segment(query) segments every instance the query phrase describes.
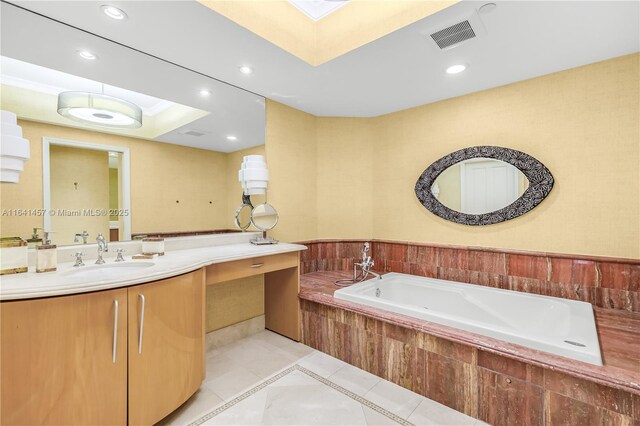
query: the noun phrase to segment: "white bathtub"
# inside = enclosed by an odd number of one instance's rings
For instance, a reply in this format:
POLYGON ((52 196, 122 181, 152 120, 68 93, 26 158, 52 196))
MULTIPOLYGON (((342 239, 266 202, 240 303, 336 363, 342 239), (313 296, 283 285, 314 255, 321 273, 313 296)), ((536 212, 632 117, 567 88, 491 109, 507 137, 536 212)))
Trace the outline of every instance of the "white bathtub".
POLYGON ((592 307, 589 303, 442 280, 397 273, 387 273, 380 279, 373 279, 335 291, 335 298, 370 306, 471 332, 596 365, 602 365, 599 344, 592 307))

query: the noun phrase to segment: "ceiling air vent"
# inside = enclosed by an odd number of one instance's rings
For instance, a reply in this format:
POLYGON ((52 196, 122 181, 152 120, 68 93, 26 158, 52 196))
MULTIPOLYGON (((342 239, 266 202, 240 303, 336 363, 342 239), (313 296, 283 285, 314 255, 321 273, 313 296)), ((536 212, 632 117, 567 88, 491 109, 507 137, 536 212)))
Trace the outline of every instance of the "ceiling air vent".
POLYGON ((192 129, 185 129, 187 130, 179 131, 178 134, 183 135, 187 135, 195 137, 199 137, 204 135, 208 133, 209 132, 192 129))
POLYGON ((431 34, 430 36, 441 49, 446 49, 462 42, 476 37, 476 33, 474 31, 468 20, 465 20, 431 34))

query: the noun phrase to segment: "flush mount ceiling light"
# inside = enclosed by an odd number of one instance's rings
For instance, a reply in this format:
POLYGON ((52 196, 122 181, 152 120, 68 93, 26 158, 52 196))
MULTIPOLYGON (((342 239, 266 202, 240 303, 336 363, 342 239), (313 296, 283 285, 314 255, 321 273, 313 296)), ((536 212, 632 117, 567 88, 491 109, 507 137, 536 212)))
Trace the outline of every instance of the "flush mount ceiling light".
POLYGON ((122 10, 114 6, 108 5, 102 5, 101 8, 104 14, 111 18, 115 20, 123 20, 127 19, 128 15, 122 10))
POLYGON ((230 135, 225 138, 230 141, 235 141, 237 140, 237 136, 231 135, 230 135))
POLYGON ((238 68, 242 74, 248 75, 253 73, 253 69, 251 67, 247 66, 242 66, 238 68))
POLYGON ((89 51, 85 50, 78 50, 77 52, 80 57, 87 60, 96 60, 97 58, 97 56, 89 51))
POLYGON ((98 126, 113 128, 138 128, 142 126, 142 110, 136 105, 130 102, 114 97, 103 94, 86 92, 63 92, 58 95, 58 113, 63 116, 78 122, 86 123, 98 126))
POLYGON ((210 91, 206 89, 203 89, 199 91, 199 94, 204 97, 207 97, 211 95, 212 94, 211 91, 210 91))
POLYGON ((467 65, 463 64, 458 64, 450 66, 446 69, 446 73, 449 74, 457 74, 462 72, 467 69, 467 65))

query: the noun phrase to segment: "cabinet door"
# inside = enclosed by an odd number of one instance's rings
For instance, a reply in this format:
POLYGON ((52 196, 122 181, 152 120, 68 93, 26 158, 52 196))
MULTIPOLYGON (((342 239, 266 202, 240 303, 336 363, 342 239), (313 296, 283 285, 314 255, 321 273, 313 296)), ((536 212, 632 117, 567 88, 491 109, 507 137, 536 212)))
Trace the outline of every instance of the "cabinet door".
POLYGON ((126 289, 31 300, 2 302, 0 306, 1 330, 1 425, 19 424, 28 425, 52 424, 59 425, 113 425, 126 423, 127 411, 127 297, 126 289))
POLYGON ((204 350, 204 269, 170 279, 128 288, 129 326, 128 338, 129 342, 129 425, 150 425, 157 422, 174 410, 196 392, 204 378, 205 367, 204 350))

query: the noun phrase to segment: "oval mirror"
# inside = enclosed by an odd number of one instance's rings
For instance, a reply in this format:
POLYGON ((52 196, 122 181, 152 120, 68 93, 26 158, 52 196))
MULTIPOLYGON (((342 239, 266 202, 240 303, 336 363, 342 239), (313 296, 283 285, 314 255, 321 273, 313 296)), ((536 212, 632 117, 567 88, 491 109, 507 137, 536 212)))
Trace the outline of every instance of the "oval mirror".
POLYGON ((539 204, 549 193, 553 186, 553 177, 547 168, 536 159, 522 152, 506 148, 490 146, 479 146, 456 151, 436 161, 425 170, 417 181, 415 189, 417 198, 431 212, 445 219, 458 223, 469 225, 484 225, 502 222, 523 215, 539 204))
POLYGON ((243 204, 237 208, 235 213, 235 217, 234 221, 236 226, 244 232, 251 224, 251 220, 252 210, 251 205, 247 204, 243 204))
POLYGON ((267 203, 263 203, 258 205, 254 207, 251 213, 251 221, 256 228, 262 231, 266 231, 270 230, 275 227, 278 221, 278 215, 276 209, 271 205, 267 203))

